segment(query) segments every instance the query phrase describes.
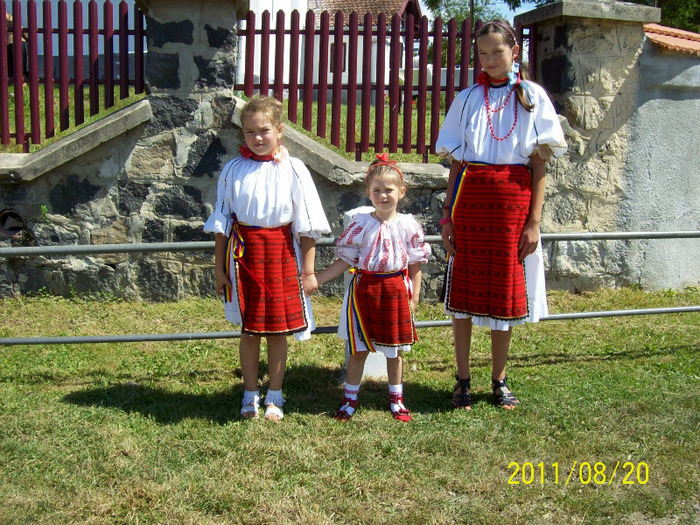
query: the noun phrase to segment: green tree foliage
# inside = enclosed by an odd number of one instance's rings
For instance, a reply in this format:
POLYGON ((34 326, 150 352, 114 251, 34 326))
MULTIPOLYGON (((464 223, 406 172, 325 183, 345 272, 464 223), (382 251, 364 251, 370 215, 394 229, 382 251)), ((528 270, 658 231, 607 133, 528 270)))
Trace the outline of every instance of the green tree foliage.
MULTIPOLYGON (((627 0, 630 2, 648 6, 659 7, 661 10, 661 24, 667 26, 690 31, 700 33, 700 2, 697 0, 627 0)), ((505 0, 509 7, 514 10, 525 4, 531 3, 539 6, 554 3, 559 0, 538 0, 534 1, 522 0, 505 0)), ((435 3, 444 3, 440 0, 431 0, 435 3)), ((448 3, 452 0, 446 0, 448 3)))
MULTIPOLYGON (((440 17, 445 23, 453 18, 459 23, 470 18, 470 4, 469 0, 426 0, 424 3, 428 8, 436 17, 440 17)), ((474 20, 489 20, 495 18, 501 18, 505 16, 498 9, 494 8, 492 0, 474 0, 473 4, 474 10, 474 20)), ((519 0, 510 0, 513 1, 521 1, 519 0)))
MULTIPOLYGON (((470 18, 470 0, 426 0, 424 3, 435 17, 441 17, 445 26, 453 17, 459 26, 465 20, 470 18)), ((473 21, 482 20, 490 20, 494 18, 504 18, 505 15, 492 5, 492 0, 473 0, 474 14, 473 21)), ((442 66, 445 67, 447 63, 447 43, 443 41, 442 60, 442 66)), ((456 64, 462 64, 461 50, 458 45, 455 56, 456 64)), ((432 55, 432 43, 429 48, 430 57, 432 55)))

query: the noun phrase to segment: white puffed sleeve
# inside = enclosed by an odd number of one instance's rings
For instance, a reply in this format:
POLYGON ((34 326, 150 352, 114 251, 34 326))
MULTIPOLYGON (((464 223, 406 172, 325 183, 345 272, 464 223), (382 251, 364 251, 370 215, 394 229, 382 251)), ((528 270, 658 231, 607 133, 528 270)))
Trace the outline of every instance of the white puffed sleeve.
POLYGON ((534 153, 538 153, 541 158, 546 161, 552 157, 559 157, 566 152, 567 146, 559 118, 544 88, 534 82, 526 82, 526 89, 528 97, 534 104, 534 109, 529 116, 532 120, 531 125, 526 127, 525 137, 521 136, 523 156, 528 157, 534 153))
POLYGON ((232 183, 232 175, 236 158, 225 165, 220 175, 217 188, 217 197, 215 207, 213 212, 208 218, 203 228, 204 232, 222 234, 228 237, 230 234, 232 226, 232 210, 231 206, 233 194, 232 183))
POLYGON ((289 156, 292 172, 292 179, 291 183, 294 214, 292 225, 292 231, 296 239, 302 236, 318 239, 324 234, 328 234, 331 230, 324 211, 319 195, 312 178, 306 166, 298 159, 289 156))
POLYGON ((425 242, 423 229, 411 214, 401 215, 402 219, 401 223, 402 233, 405 240, 409 260, 409 264, 420 263, 426 263, 431 255, 431 247, 429 243, 425 242))
POLYGON ((354 267, 358 264, 360 256, 360 249, 364 236, 365 230, 362 225, 360 220, 365 216, 362 214, 357 214, 350 224, 337 240, 335 248, 336 257, 344 261, 354 267))
POLYGON ((458 93, 452 103, 440 128, 436 145, 436 153, 449 159, 461 161, 465 158, 465 144, 463 140, 463 136, 466 126, 465 119, 469 118, 466 112, 468 95, 472 88, 468 88, 458 93))

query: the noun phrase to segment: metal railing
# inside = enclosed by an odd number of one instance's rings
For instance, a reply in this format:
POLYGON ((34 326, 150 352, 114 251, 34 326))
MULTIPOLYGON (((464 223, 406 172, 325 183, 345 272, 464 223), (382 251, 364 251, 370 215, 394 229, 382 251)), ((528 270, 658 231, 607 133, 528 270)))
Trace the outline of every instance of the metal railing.
MULTIPOLYGON (((214 241, 196 242, 88 245, 26 247, 0 247, 0 257, 19 257, 73 255, 89 255, 111 253, 145 253, 179 251, 193 251, 214 250, 214 241)), ((33 345, 140 342, 240 338, 241 331, 225 331, 219 332, 144 334, 46 337, 18 338, 0 338, 0 345, 33 345)), ((664 239, 700 238, 700 231, 677 231, 675 232, 610 232, 546 233, 541 235, 542 242, 571 241, 664 239)), ((542 321, 554 321, 644 315, 674 314, 681 313, 700 312, 700 305, 692 306, 564 313, 549 315, 540 319, 542 321)), ((416 321, 416 327, 421 328, 451 326, 451 320, 416 321)), ((317 334, 336 333, 338 326, 317 327, 312 333, 317 334)), ((320 247, 334 246, 335 238, 322 238, 315 243, 320 247)), ((433 245, 442 243, 441 237, 436 235, 428 235, 425 240, 433 245)))

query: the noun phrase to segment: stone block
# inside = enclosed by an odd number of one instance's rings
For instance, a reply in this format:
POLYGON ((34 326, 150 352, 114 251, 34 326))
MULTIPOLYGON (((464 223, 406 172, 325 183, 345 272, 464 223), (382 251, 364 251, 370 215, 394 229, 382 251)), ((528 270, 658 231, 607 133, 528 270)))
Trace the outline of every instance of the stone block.
POLYGON ((177 97, 161 96, 150 97, 150 102, 152 110, 153 116, 148 123, 144 134, 148 137, 153 137, 165 132, 171 133, 190 124, 195 119, 195 114, 198 108, 198 102, 193 99, 185 99, 177 97))
POLYGON ((129 215, 133 213, 140 213, 143 205, 149 193, 149 185, 126 180, 118 182, 118 188, 117 207, 121 214, 125 215, 129 215))
POLYGON ((149 50, 162 48, 168 44, 181 44, 189 46, 194 42, 194 26, 191 20, 185 20, 174 22, 161 22, 156 19, 151 17, 147 17, 147 41, 149 50))
POLYGON ((180 276, 182 271, 182 264, 178 261, 149 258, 140 260, 134 264, 136 281, 137 285, 142 297, 146 300, 162 301, 163 300, 176 300, 182 298, 182 289, 180 276))
POLYGON ((203 218, 205 214, 205 209, 202 204, 201 191, 190 186, 181 187, 175 186, 166 189, 155 198, 154 210, 157 215, 163 217, 163 216, 185 218, 203 218))
POLYGON ((209 133, 199 135, 194 142, 190 145, 186 164, 183 167, 181 173, 184 176, 191 176, 197 178, 207 177, 211 179, 217 177, 224 163, 227 159, 227 152, 221 141, 216 135, 209 133))
POLYGON ((75 208, 78 204, 87 203, 94 200, 97 194, 101 190, 100 186, 93 184, 86 178, 80 178, 75 175, 71 175, 66 178, 65 184, 54 186, 49 193, 49 202, 54 213, 68 215, 74 212, 75 208))
POLYGON ((170 176, 173 171, 173 160, 175 148, 175 141, 172 132, 164 132, 146 140, 142 141, 134 147, 127 163, 128 173, 137 174, 141 177, 147 177, 170 176))
POLYGON ((155 219, 149 218, 145 220, 142 236, 142 242, 151 243, 155 243, 166 242, 166 228, 164 222, 160 219, 155 219))
MULTIPOLYGON (((180 58, 178 54, 174 53, 159 53, 154 50, 150 50, 146 57, 146 66, 145 81, 147 86, 150 91, 165 90, 178 90, 181 86, 179 75, 180 63, 180 58)), ((156 115, 155 109, 152 114, 156 115)))

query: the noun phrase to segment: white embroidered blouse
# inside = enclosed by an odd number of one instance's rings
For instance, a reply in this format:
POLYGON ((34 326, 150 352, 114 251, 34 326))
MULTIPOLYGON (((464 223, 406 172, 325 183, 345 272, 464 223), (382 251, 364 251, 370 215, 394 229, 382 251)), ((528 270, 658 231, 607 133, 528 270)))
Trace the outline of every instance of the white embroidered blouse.
POLYGON ((369 213, 358 213, 345 231, 336 242, 336 256, 358 269, 376 272, 389 272, 405 270, 412 263, 426 263, 431 253, 431 246, 425 242, 423 230, 411 214, 397 214, 394 220, 389 224, 381 222, 369 213))

